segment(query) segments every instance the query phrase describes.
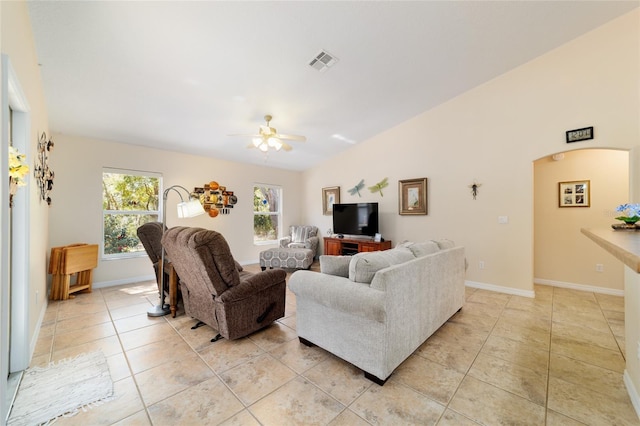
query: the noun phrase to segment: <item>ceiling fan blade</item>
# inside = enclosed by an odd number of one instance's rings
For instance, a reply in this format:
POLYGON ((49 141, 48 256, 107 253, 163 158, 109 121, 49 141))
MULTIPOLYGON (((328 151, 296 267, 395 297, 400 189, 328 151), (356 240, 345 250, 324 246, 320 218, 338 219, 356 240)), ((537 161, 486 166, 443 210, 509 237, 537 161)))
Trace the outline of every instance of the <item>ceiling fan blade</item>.
POLYGON ((276 136, 280 139, 290 140, 294 141, 303 142, 307 141, 305 136, 295 135, 277 134, 276 136))
POLYGON ((226 136, 233 137, 255 137, 259 138, 263 136, 259 134, 229 134, 226 136))
POLYGON ((282 142, 282 144, 281 149, 288 152, 292 150, 292 146, 284 142, 282 142))

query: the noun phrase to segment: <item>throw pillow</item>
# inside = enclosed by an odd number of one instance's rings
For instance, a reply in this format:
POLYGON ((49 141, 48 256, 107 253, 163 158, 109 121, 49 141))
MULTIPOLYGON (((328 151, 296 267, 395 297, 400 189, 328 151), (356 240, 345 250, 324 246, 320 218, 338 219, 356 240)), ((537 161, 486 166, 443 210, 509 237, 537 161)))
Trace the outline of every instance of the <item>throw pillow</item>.
POLYGON ((308 237, 309 233, 309 228, 305 226, 294 226, 292 230, 292 242, 295 243, 304 243, 308 237))
POLYGON ((349 278, 351 281, 370 284, 373 278, 378 271, 392 265, 402 263, 415 258, 409 249, 397 248, 389 250, 373 252, 359 253, 353 256, 349 265, 349 278))
POLYGON ((348 278, 349 276, 349 267, 351 260, 351 256, 340 256, 322 255, 319 257, 320 267, 320 272, 326 274, 348 278))

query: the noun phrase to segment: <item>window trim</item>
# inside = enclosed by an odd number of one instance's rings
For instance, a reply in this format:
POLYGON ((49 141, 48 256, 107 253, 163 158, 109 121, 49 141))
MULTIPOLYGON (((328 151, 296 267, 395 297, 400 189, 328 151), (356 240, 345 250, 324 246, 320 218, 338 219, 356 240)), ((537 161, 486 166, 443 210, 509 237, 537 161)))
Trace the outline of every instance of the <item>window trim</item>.
MULTIPOLYGON (((102 261, 110 261, 144 257, 148 256, 145 250, 137 252, 133 252, 109 254, 105 254, 105 243, 104 232, 105 216, 108 214, 115 215, 119 214, 140 215, 157 215, 158 221, 163 222, 162 213, 163 177, 162 173, 131 169, 108 167, 102 167, 101 184, 104 182, 104 174, 108 173, 148 177, 159 179, 158 192, 158 210, 109 210, 101 209, 102 213, 101 229, 100 256, 102 261)), ((104 203, 104 194, 100 201, 104 203)))
POLYGON ((283 223, 283 209, 284 191, 281 185, 254 182, 252 186, 252 194, 255 193, 255 187, 266 187, 274 189, 277 189, 279 200, 277 212, 271 212, 265 213, 256 211, 254 206, 252 209, 252 223, 256 215, 273 216, 277 216, 278 232, 274 240, 256 241, 255 236, 255 230, 252 231, 253 241, 254 246, 261 246, 277 244, 283 235, 282 227, 283 223))

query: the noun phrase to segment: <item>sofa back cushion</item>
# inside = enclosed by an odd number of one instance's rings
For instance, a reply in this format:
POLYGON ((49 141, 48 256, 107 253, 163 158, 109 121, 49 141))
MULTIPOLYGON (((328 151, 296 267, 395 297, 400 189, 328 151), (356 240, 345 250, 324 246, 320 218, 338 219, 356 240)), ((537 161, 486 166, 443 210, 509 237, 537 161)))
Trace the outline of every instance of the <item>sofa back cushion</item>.
POLYGON ((411 244, 408 248, 414 255, 416 257, 421 257, 429 255, 437 252, 441 249, 436 242, 432 241, 428 241, 424 242, 418 242, 411 244))
POLYGON ((347 278, 349 277, 349 267, 352 257, 352 256, 321 255, 319 258, 320 266, 320 272, 324 274, 332 275, 347 278))
POLYGON ((389 266, 406 262, 415 258, 415 257, 409 249, 402 247, 398 247, 390 250, 371 252, 363 252, 352 256, 349 265, 349 279, 354 282, 370 284, 376 272, 389 266))
POLYGON ((455 242, 451 240, 447 239, 441 239, 437 240, 431 240, 436 243, 441 250, 450 249, 455 247, 455 242))

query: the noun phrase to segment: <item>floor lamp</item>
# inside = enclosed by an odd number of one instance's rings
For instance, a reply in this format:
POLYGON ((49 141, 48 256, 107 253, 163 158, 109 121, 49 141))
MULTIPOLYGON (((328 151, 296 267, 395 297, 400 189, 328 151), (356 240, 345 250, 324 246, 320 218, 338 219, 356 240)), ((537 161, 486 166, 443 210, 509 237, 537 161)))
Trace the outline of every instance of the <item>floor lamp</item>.
MULTIPOLYGON (((180 201, 177 205, 178 218, 189 218, 201 215, 205 213, 203 206, 198 199, 192 198, 190 192, 185 188, 179 185, 174 185, 163 191, 163 204, 162 225, 163 235, 166 229, 166 208, 168 195, 170 191, 175 191, 180 196, 180 201), (187 194, 188 201, 185 201, 180 190, 187 194)), ((160 278, 159 294, 160 298, 160 304, 152 308, 147 311, 148 316, 153 317, 163 316, 170 313, 170 308, 169 304, 165 304, 165 293, 166 283, 164 271, 165 253, 164 247, 162 247, 161 260, 159 265, 158 274, 160 278)))

